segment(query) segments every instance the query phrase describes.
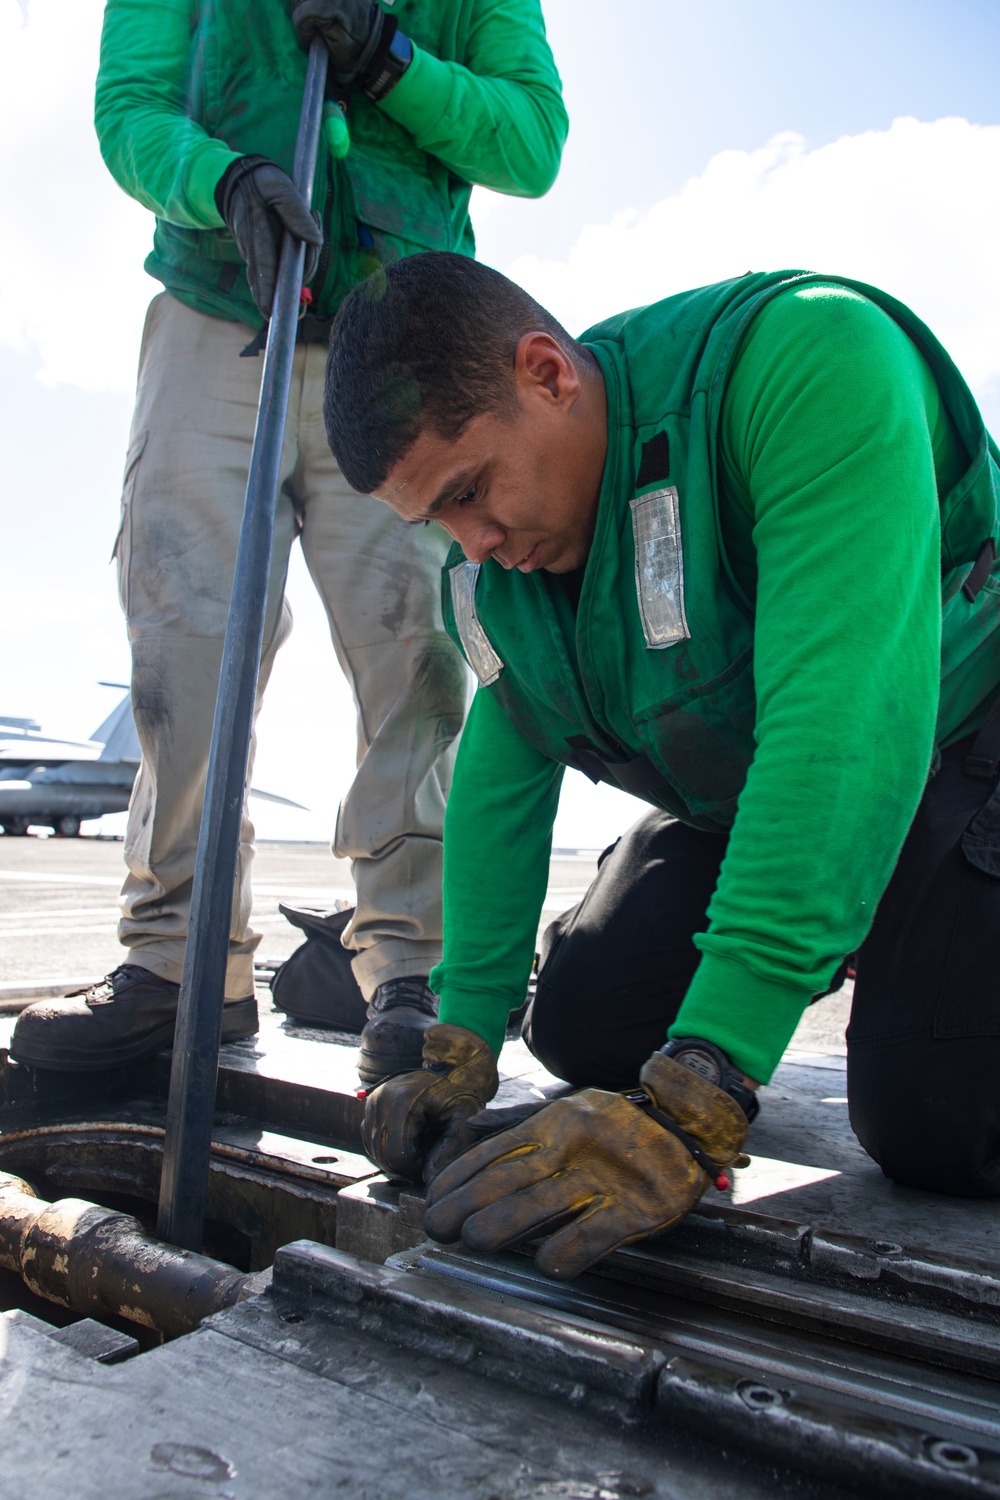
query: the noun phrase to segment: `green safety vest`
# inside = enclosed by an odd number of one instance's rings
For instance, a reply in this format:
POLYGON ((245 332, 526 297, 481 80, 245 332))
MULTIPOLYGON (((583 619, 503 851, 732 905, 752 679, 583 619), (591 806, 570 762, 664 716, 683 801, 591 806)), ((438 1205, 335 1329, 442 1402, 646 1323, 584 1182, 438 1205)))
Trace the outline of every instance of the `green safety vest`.
POLYGON ((1000 673, 995 635, 1000 627, 1000 565, 995 565, 1000 469, 973 396, 951 359, 931 332, 905 306, 879 290, 851 280, 788 271, 753 274, 676 296, 596 325, 582 339, 599 362, 607 388, 609 445, 592 546, 575 612, 560 579, 541 570, 525 576, 494 561, 473 565, 453 546, 445 566, 443 600, 446 625, 485 689, 495 695, 520 735, 547 756, 642 797, 698 828, 729 828, 755 750, 754 611, 728 563, 720 526, 717 463, 720 414, 727 376, 751 320, 770 298, 791 286, 833 283, 861 292, 895 319, 926 359, 971 462, 960 482, 941 499, 943 635, 939 741, 964 720, 980 700, 965 701, 988 653, 1000 673))
MULTIPOLYGON (((346 157, 337 161, 321 142, 312 205, 322 216, 326 248, 313 284, 315 316, 328 317, 352 287, 382 264, 427 249, 474 254, 475 245, 468 209, 472 185, 451 173, 441 161, 417 147, 410 133, 360 92, 347 101, 351 147, 346 157)), ((308 58, 291 27, 289 0, 227 0, 223 3, 200 4, 193 34, 187 113, 236 152, 267 156, 291 175, 308 58)), ((198 310, 256 325, 261 319, 252 301, 237 248, 226 229, 191 229, 158 218, 146 271, 198 310)), ((444 60, 462 60, 469 22, 468 7, 457 7, 452 0, 396 0, 393 13, 412 42, 444 60)))

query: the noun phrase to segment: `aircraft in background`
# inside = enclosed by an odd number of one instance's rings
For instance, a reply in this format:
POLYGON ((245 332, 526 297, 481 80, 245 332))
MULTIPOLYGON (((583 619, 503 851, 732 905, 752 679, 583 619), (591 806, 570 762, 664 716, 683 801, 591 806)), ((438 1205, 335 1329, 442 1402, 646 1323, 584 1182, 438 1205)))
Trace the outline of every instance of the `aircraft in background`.
MULTIPOLYGON (((0 716, 0 828, 8 836, 26 836, 29 826, 51 827, 55 833, 69 837, 78 835, 83 821, 127 810, 141 755, 128 689, 121 683, 100 684, 124 690, 125 696, 85 743, 46 737, 34 720, 0 716)), ((303 811, 303 804, 251 787, 252 797, 303 811)))

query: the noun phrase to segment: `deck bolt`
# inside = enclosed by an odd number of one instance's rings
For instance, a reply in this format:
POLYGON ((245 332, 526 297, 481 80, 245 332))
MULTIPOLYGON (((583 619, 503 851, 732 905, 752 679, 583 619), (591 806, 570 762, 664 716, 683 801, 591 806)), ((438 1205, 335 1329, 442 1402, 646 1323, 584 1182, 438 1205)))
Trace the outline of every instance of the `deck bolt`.
POLYGON ((739 1388, 739 1393, 745 1404, 753 1410, 759 1411, 777 1408, 783 1405, 785 1397, 780 1391, 762 1384, 751 1382, 744 1382, 739 1388))
POLYGON ((970 1471, 978 1466, 978 1456, 975 1450, 966 1445, 948 1440, 936 1440, 930 1444, 929 1453, 934 1462, 944 1469, 951 1471, 970 1471))

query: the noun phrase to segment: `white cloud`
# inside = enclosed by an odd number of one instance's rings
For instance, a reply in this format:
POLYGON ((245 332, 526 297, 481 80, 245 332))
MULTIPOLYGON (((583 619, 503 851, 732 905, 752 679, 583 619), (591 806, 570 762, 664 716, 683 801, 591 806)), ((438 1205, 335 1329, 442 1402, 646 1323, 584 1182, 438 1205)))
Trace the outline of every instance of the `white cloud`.
POLYGON ((1000 176, 1000 126, 978 126, 956 118, 924 123, 902 117, 886 131, 869 131, 808 151, 801 135, 782 133, 758 150, 721 152, 679 192, 642 214, 623 212, 610 223, 585 226, 565 262, 534 255, 517 258, 508 272, 575 331, 612 312, 754 269, 805 268, 838 273, 881 286, 911 306, 941 338, 981 398, 1000 389, 1000 205, 993 187, 1000 176))
POLYGON ((93 0, 0 0, 0 180, 3 184, 3 213, 0 217, 0 344, 38 354, 38 378, 47 386, 66 384, 90 391, 132 391, 144 309, 157 287, 141 270, 152 239, 153 217, 118 189, 100 158, 92 117, 103 3, 93 0))

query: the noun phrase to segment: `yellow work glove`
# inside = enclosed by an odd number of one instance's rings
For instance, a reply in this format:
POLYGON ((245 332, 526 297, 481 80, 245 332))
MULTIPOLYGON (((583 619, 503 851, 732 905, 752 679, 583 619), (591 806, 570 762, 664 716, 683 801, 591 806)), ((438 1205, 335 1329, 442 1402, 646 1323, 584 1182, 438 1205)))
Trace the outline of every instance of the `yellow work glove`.
POLYGON ((525 1122, 476 1145, 433 1178, 424 1223, 429 1236, 449 1244, 460 1238, 471 1250, 490 1251, 541 1232, 554 1221, 561 1226, 542 1243, 534 1260, 544 1275, 571 1279, 614 1249, 664 1229, 686 1215, 715 1177, 738 1158, 749 1126, 745 1113, 731 1096, 674 1059, 655 1052, 640 1071, 642 1093, 631 1096, 591 1088, 553 1102, 525 1122), (674 1129, 690 1138, 687 1145, 674 1129))
POLYGON ((486 1042, 467 1028, 443 1023, 430 1027, 424 1037, 421 1070, 392 1076, 367 1095, 362 1130, 363 1150, 385 1174, 417 1182, 428 1179, 454 1158, 467 1144, 463 1127, 468 1118, 482 1110, 496 1092, 499 1082, 494 1054, 486 1042))

